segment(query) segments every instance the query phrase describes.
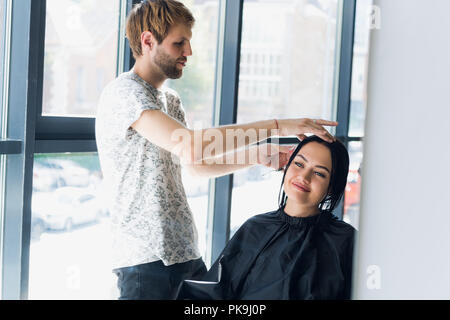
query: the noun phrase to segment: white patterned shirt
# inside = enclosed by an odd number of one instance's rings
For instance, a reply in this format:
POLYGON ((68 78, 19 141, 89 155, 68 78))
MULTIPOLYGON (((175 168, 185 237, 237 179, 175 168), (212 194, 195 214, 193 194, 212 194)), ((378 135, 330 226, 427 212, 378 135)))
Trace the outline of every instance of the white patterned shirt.
POLYGON ((160 110, 186 125, 185 113, 179 97, 176 92, 168 88, 156 89, 142 79, 132 70, 121 75, 104 89, 100 98, 96 122, 96 135, 99 158, 105 182, 111 195, 109 204, 113 241, 113 269, 148 263, 160 260, 167 266, 200 258, 197 242, 198 235, 182 182, 180 160, 169 152, 153 144, 130 127, 141 115, 144 110, 160 110))

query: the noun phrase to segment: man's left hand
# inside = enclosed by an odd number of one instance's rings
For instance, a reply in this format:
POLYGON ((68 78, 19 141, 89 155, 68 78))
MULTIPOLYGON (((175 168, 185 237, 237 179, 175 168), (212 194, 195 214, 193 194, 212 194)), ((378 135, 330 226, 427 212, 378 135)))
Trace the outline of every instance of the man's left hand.
POLYGON ((275 144, 263 144, 258 146, 258 161, 257 159, 258 164, 277 170, 278 170, 286 166, 291 156, 295 149, 295 146, 286 146, 275 144))

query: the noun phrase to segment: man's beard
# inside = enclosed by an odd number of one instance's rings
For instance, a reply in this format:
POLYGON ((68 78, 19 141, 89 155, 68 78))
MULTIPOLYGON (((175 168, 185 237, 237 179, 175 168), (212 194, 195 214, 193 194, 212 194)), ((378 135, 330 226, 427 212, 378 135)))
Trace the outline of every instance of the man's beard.
POLYGON ((158 47, 155 58, 155 63, 169 79, 177 79, 181 78, 183 72, 182 69, 178 69, 177 66, 177 60, 172 58, 162 50, 161 51, 158 47))

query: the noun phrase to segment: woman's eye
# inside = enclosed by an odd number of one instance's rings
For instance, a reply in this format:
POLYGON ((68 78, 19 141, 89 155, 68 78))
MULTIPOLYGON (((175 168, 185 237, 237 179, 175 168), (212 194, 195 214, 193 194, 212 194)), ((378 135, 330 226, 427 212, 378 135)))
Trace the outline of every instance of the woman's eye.
POLYGON ((325 178, 325 175, 319 172, 316 172, 316 175, 321 176, 319 177, 325 178))
POLYGON ((298 162, 295 162, 295 166, 296 165, 301 168, 303 168, 303 164, 298 162))
POLYGON ((180 46, 184 43, 182 42, 177 42, 179 43, 175 43, 175 45, 180 46))

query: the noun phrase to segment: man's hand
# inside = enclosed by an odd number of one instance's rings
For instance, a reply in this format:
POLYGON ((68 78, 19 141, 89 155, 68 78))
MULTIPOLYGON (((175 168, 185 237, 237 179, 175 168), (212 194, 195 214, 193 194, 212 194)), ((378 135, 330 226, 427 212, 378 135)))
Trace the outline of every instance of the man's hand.
POLYGON ((306 134, 313 134, 317 136, 330 143, 334 142, 337 139, 331 135, 323 126, 336 126, 339 124, 337 122, 324 120, 302 119, 287 119, 285 120, 278 120, 278 123, 281 136, 297 136, 300 140, 304 140, 306 138, 306 134))
POLYGON ((286 166, 292 154, 295 150, 296 146, 285 146, 274 144, 262 144, 257 147, 258 153, 258 161, 257 159, 258 164, 277 170, 286 166))

